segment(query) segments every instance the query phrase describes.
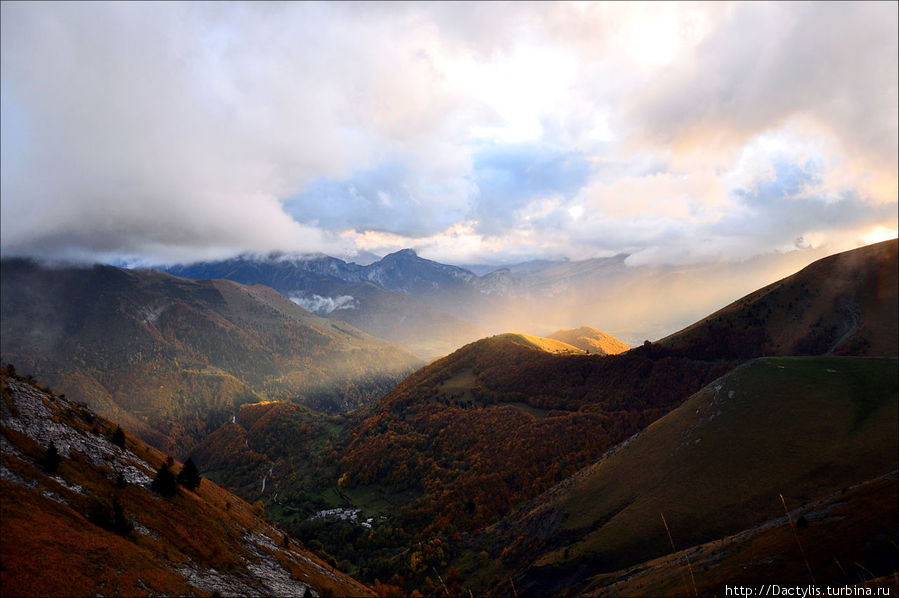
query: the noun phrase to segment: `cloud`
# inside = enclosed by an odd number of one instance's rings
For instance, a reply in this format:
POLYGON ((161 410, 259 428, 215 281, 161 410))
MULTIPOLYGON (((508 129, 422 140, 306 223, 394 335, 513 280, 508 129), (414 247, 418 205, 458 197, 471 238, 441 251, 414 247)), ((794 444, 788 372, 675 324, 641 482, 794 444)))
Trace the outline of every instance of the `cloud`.
POLYGON ((143 253, 162 249, 165 254, 208 252, 209 248, 318 250, 335 251, 334 236, 316 227, 299 225, 280 204, 317 178, 343 176, 376 163, 376 156, 390 147, 400 156, 416 156, 424 146, 449 147, 438 160, 411 162, 421 176, 466 170, 467 158, 452 150, 454 97, 443 91, 431 66, 418 50, 427 46, 420 36, 404 30, 404 20, 385 15, 376 23, 333 15, 344 8, 330 5, 169 5, 163 10, 148 4, 3 4, 3 250, 9 252, 143 253))
POLYGON ((897 30, 899 19, 896 3, 811 3, 768 5, 748 3, 735 5, 702 42, 696 45, 688 56, 666 70, 632 98, 627 117, 633 135, 642 137, 657 145, 684 153, 699 152, 708 162, 710 152, 735 151, 758 135, 793 123, 815 136, 828 135, 835 137, 846 155, 862 153, 873 169, 895 171, 897 152, 897 30))
POLYGON ((382 252, 411 245, 427 257, 458 262, 516 260, 538 257, 592 257, 630 251, 636 260, 739 259, 805 242, 839 247, 896 230, 899 123, 897 119, 897 8, 895 3, 669 4, 581 3, 221 3, 6 3, 2 4, 0 231, 3 252, 92 260, 186 261, 273 250, 349 255, 358 250, 382 252))

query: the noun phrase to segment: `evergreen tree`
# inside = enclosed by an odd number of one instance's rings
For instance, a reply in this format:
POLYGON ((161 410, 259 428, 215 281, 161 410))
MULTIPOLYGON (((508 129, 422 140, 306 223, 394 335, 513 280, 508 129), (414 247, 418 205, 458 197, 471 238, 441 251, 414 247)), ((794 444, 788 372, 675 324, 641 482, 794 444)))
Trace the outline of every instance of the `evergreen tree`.
POLYGON ((116 445, 120 447, 124 447, 126 439, 123 431, 119 425, 117 427, 111 438, 111 442, 116 445))
POLYGON ((52 441, 42 456, 42 465, 47 472, 52 473, 56 471, 61 461, 61 457, 52 441))
POLYGON ((122 507, 117 497, 114 497, 112 505, 113 509, 113 531, 123 535, 130 533, 134 526, 132 522, 125 515, 122 507))
POLYGON ((202 477, 192 459, 193 458, 188 458, 177 477, 177 482, 183 486, 191 490, 195 490, 200 485, 202 477))
POLYGON ((157 471, 155 478, 151 484, 150 489, 165 497, 172 497, 177 493, 178 487, 178 483, 174 474, 172 473, 167 464, 163 464, 157 471))

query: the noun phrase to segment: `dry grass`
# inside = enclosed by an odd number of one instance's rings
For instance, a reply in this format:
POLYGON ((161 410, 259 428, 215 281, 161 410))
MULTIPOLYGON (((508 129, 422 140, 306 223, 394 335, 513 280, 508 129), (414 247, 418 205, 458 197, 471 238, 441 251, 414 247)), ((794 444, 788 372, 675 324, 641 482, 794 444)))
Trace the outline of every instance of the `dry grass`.
MULTIPOLYGON (((1 431, 22 457, 5 451, 2 457, 4 467, 18 477, 36 484, 32 489, 7 480, 2 480, 2 523, 0 580, 4 595, 45 596, 180 594, 204 593, 189 585, 176 570, 189 564, 228 573, 247 572, 247 561, 256 560, 245 545, 246 534, 262 534, 281 547, 284 534, 256 513, 249 504, 205 479, 194 493, 182 488, 173 498, 165 499, 138 485, 117 486, 114 474, 90 464, 88 459, 75 453, 62 460, 56 473, 70 485, 79 485, 82 491, 74 491, 52 479, 35 464, 45 448, 29 437, 4 427, 1 431), (95 497, 119 501, 126 516, 140 527, 123 536, 98 526, 85 518, 95 497)), ((294 578, 308 584, 324 595, 372 595, 368 589, 334 570, 292 540, 290 552, 269 551, 294 578)), ((90 433, 92 428, 108 436, 116 426, 98 417, 89 425, 72 411, 50 401, 56 421, 90 433)), ((168 457, 126 433, 126 447, 154 468, 161 466, 168 457)), ((172 470, 177 474, 182 466, 176 463, 172 470)))
POLYGON ((772 583, 806 586, 810 583, 806 560, 797 547, 795 537, 800 539, 817 584, 892 587, 899 564, 899 550, 896 546, 896 525, 899 506, 899 483, 894 475, 870 481, 833 494, 819 502, 793 511, 791 516, 803 523, 796 527, 796 537, 785 516, 751 530, 728 536, 619 571, 596 577, 585 596, 625 595, 678 596, 684 594, 680 576, 684 555, 689 555, 696 571, 697 590, 700 595, 721 594, 726 584, 757 585, 772 583))
MULTIPOLYGON (((583 473, 518 524, 506 536, 521 537, 511 548, 524 562, 512 560, 506 565, 560 573, 570 571, 611 572, 667 553, 669 542, 658 514, 663 512, 680 546, 689 546, 728 536, 783 515, 779 492, 790 506, 807 504, 829 493, 896 469, 899 450, 897 375, 896 360, 837 358, 771 358, 751 362, 689 399, 686 403, 648 428, 629 445, 583 473), (535 537, 535 530, 546 537, 535 537)), ((807 582, 808 576, 793 538, 786 533, 807 582)), ((675 593, 684 591, 679 581, 675 593)))

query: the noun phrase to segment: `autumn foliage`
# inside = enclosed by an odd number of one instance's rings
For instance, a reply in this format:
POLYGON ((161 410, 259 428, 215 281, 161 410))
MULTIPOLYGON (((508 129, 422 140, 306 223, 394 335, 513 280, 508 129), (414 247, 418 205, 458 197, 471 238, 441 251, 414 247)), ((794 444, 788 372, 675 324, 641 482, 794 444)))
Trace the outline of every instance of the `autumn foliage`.
POLYGON ((652 347, 619 356, 555 355, 519 343, 515 335, 504 335, 476 342, 414 374, 385 397, 378 408, 352 430, 352 438, 342 459, 344 487, 384 485, 395 491, 412 491, 416 497, 404 509, 405 526, 428 534, 475 530, 498 519, 516 504, 543 491, 598 458, 605 451, 645 427, 726 370, 731 365, 694 360, 652 347))

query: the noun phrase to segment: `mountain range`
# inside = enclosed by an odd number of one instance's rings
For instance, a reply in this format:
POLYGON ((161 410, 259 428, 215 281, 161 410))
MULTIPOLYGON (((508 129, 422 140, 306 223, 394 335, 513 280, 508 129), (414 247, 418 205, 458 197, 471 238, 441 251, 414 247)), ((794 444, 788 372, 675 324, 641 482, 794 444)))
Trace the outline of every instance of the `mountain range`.
POLYGON ((328 256, 248 255, 225 261, 197 263, 166 268, 171 274, 196 279, 227 279, 246 284, 266 284, 318 315, 345 321, 369 333, 401 344, 426 361, 448 354, 460 346, 484 336, 518 330, 547 337, 554 330, 579 327, 587 323, 599 324, 605 331, 631 345, 662 337, 695 321, 710 310, 769 283, 773 273, 786 276, 821 256, 814 249, 767 255, 738 263, 679 266, 634 265, 627 254, 576 261, 534 261, 502 267, 466 269, 422 258, 407 248, 363 266, 328 256))
MULTIPOLYGON (((337 320, 309 314, 286 291, 222 280, 187 280, 162 273, 103 267, 50 271, 30 263, 3 261, 3 360, 14 354, 18 369, 51 381, 53 388, 84 375, 93 382, 75 387, 97 405, 110 405, 90 392, 116 381, 120 423, 197 462, 210 490, 214 481, 262 510, 313 553, 309 558, 350 575, 379 595, 488 596, 601 595, 720 595, 727 584, 793 584, 888 588, 899 582, 897 375, 899 303, 899 242, 892 240, 823 259, 735 300, 656 342, 626 344, 595 327, 564 328, 546 337, 510 332, 481 337, 422 367, 410 353, 337 320), (153 393, 154 384, 197 375, 197 365, 237 380, 253 392, 218 404, 194 387, 182 387, 190 402, 153 393), (120 398, 137 396, 170 418, 151 417, 120 398), (389 377, 378 369, 386 355, 397 368, 389 377), (155 356, 153 369, 131 368, 148 354, 155 356)), ((327 284, 355 284, 409 298, 435 311, 470 297, 454 318, 528 301, 526 291, 483 287, 484 278, 514 280, 513 270, 477 276, 405 253, 348 269, 326 257, 314 269, 360 278, 347 282, 334 275, 327 284)), ((522 276, 556 276, 581 267, 615 277, 627 260, 522 266, 522 276)), ((22 440, 5 422, 4 433, 33 468, 48 443, 22 440)), ((29 499, 19 489, 3 516, 25 517, 17 505, 29 499)), ((25 481, 23 466, 4 454, 4 467, 25 481)), ((589 287, 555 296, 558 301, 591 294, 589 287)), ((110 438, 113 424, 101 423, 93 433, 110 438)), ((633 278, 610 295, 643 287, 633 278)), ((13 415, 17 408, 4 391, 5 408, 13 415)), ((698 273, 671 274, 681 284, 698 273)), ((149 470, 165 459, 153 453, 149 470)), ((126 447, 139 446, 129 431, 126 447)))
POLYGON ((174 275, 195 279, 227 279, 246 284, 262 284, 275 289, 299 305, 318 315, 344 321, 373 335, 401 344, 426 360, 443 354, 484 335, 475 325, 432 304, 428 299, 462 292, 470 299, 473 295, 467 285, 475 276, 461 268, 440 264, 419 258, 410 249, 390 255, 372 264, 363 266, 326 256, 313 256, 300 258, 274 254, 261 258, 241 257, 226 261, 170 267, 166 270, 174 275))
POLYGON ((51 268, 20 260, 4 260, 0 269, 0 321, 3 331, 0 349, 4 363, 12 363, 56 389, 129 426, 162 450, 184 453, 231 416, 239 404, 264 400, 291 400, 332 412, 347 410, 383 394, 422 362, 399 346, 364 333, 340 321, 315 316, 266 286, 245 286, 231 281, 191 281, 153 270, 128 270, 107 266, 88 268, 51 268))
MULTIPOLYGON (((598 462, 647 434, 650 450, 662 441, 649 434, 675 413, 700 411, 711 422, 724 415, 702 402, 723 394, 765 396, 746 421, 724 418, 715 424, 759 435, 770 425, 772 442, 755 442, 740 434, 740 445, 755 468, 748 475, 764 477, 771 463, 797 456, 788 477, 769 480, 806 489, 791 495, 789 488, 779 488, 795 509, 847 485, 868 483, 896 468, 895 386, 888 372, 896 369, 896 245, 893 241, 834 256, 740 300, 658 343, 647 343, 619 355, 604 356, 555 340, 519 334, 499 335, 477 341, 417 371, 379 401, 328 425, 310 425, 308 414, 261 405, 267 416, 225 425, 201 446, 202 461, 247 498, 262 499, 288 528, 322 543, 323 550, 342 562, 357 563, 352 572, 371 583, 388 571, 403 571, 404 590, 426 586, 430 568, 446 562, 475 588, 506 595, 510 576, 520 591, 542 596, 600 584, 593 576, 638 566, 640 560, 665 554, 665 544, 654 535, 601 560, 575 552, 576 537, 562 523, 607 492, 593 484, 572 500, 572 506, 550 508, 563 488, 569 488, 598 462), (308 523, 313 513, 340 508, 358 510, 368 518, 386 517, 390 538, 373 547, 364 536, 355 541, 346 521, 308 523), (834 425, 833 435, 824 434, 797 402, 790 417, 772 423, 770 401, 788 404, 787 395, 800 392, 814 406, 836 388, 852 390, 833 398, 840 406, 819 415, 834 425), (891 356, 884 362, 833 356, 819 362, 749 361, 768 355, 792 355, 798 347, 865 356, 891 356), (258 464, 236 479, 215 455, 229 452, 252 449, 258 464), (841 475, 828 469, 833 452, 820 452, 828 443, 845 448, 841 475), (767 385, 764 366, 779 372, 786 362, 799 376, 767 385), (829 330, 847 304, 857 317, 858 327, 829 330), (310 454, 312 442, 322 467, 313 473, 293 455, 310 454), (861 382, 867 378, 884 380, 870 397, 861 382), (833 336, 828 343, 809 344, 823 329, 833 336), (754 377, 727 374, 743 362, 754 377), (863 412, 865 428, 851 423, 863 412), (258 484, 267 473, 267 494, 258 484), (777 440, 795 436, 798 445, 777 440), (300 445, 283 440, 287 437, 302 439, 300 445)), ((660 508, 671 521, 697 533, 680 539, 688 545, 738 533, 777 517, 771 502, 731 502, 709 520, 728 523, 705 530, 696 519, 678 520, 676 516, 690 505, 671 473, 666 479, 678 494, 660 508)), ((690 482, 711 489, 714 476, 716 496, 740 479, 748 465, 730 473, 720 464, 703 472, 708 460, 727 453, 703 436, 697 448, 711 452, 691 468, 690 482)), ((593 530, 615 516, 618 502, 604 511, 588 512, 578 530, 593 530)), ((640 459, 601 483, 618 487, 650 462, 640 459)), ((677 428, 680 442, 696 443, 697 431, 677 428)), ((655 477, 629 495, 654 494, 655 477)), ((650 471, 678 471, 678 463, 661 462, 650 471)), ((583 330, 556 335, 568 339, 585 336, 583 330)), ((619 519, 623 530, 631 530, 631 519, 619 519)))

